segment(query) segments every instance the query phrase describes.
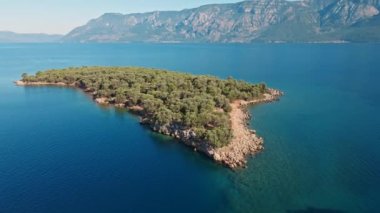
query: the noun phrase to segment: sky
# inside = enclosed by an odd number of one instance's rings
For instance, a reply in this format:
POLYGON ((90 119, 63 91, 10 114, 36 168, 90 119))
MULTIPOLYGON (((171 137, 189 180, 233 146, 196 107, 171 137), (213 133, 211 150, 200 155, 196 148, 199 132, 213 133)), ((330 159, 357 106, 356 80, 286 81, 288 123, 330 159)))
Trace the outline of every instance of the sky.
POLYGON ((0 0, 0 31, 11 31, 21 33, 36 33, 63 34, 67 33, 74 28, 85 24, 91 19, 96 18, 107 12, 127 13, 144 12, 159 10, 177 10, 196 7, 206 4, 215 3, 228 3, 237 2, 240 0, 0 0))

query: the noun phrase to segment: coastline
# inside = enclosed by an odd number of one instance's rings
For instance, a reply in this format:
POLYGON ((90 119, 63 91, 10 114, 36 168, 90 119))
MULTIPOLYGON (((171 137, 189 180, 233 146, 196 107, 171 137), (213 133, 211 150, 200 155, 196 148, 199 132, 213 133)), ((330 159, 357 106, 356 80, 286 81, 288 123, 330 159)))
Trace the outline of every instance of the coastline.
POLYGON ((71 85, 61 82, 56 83, 44 82, 26 82, 19 80, 13 82, 18 86, 63 86, 67 87, 68 86, 75 87, 75 85, 71 85))
MULTIPOLYGON (((248 111, 247 108, 251 105, 276 101, 284 94, 281 91, 273 89, 268 89, 268 92, 264 94, 262 98, 257 99, 250 101, 240 100, 236 100, 230 103, 231 111, 229 112, 231 125, 231 129, 233 133, 233 137, 228 145, 223 147, 217 148, 206 146, 196 136, 195 132, 190 129, 186 129, 180 126, 174 125, 159 126, 150 124, 149 122, 143 118, 143 108, 137 105, 133 106, 128 106, 124 104, 114 104, 107 98, 92 98, 96 103, 104 105, 110 105, 121 108, 126 108, 132 112, 141 116, 141 124, 149 126, 151 130, 178 139, 186 145, 192 147, 194 151, 198 151, 204 154, 216 162, 232 169, 247 167, 247 158, 252 155, 264 149, 263 145, 264 139, 257 135, 255 130, 250 129, 247 123, 251 116, 248 111)), ((57 86, 78 88, 93 96, 92 92, 73 84, 68 84, 61 82, 54 83, 46 82, 26 82, 20 80, 13 82, 18 86, 57 86)))
POLYGON ((230 113, 231 126, 233 133, 233 138, 227 146, 216 149, 213 156, 214 160, 220 162, 225 165, 233 169, 241 167, 246 167, 248 157, 264 149, 263 145, 264 139, 256 134, 255 130, 249 128, 248 121, 252 118, 247 108, 250 106, 263 103, 267 103, 280 100, 278 98, 284 94, 278 90, 272 89, 268 89, 269 92, 265 94, 263 98, 250 101, 240 100, 236 100, 230 104, 232 109, 230 113))

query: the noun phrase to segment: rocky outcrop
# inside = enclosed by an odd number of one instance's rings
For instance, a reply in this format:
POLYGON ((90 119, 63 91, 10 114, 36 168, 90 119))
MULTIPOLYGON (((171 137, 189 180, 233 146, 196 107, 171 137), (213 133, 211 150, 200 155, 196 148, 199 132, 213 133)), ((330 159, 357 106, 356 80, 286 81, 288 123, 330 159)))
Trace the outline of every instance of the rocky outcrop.
POLYGON ((109 104, 108 98, 102 97, 100 98, 95 98, 95 102, 99 104, 106 105, 104 104, 109 104))

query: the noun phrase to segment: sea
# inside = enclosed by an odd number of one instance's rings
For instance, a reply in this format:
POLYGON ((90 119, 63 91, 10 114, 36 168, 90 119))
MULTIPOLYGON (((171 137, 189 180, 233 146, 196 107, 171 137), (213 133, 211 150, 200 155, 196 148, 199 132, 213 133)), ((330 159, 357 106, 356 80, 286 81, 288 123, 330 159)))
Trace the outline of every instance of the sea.
POLYGON ((299 213, 380 212, 380 44, 364 44, 109 44, 0 44, 0 212, 4 213, 139 212, 274 212, 299 213), (32 74, 41 70, 93 65, 106 66, 133 66, 165 69, 196 74, 214 75, 223 78, 231 77, 253 83, 265 82, 269 87, 279 89, 285 93, 279 102, 249 107, 252 118, 249 123, 265 141, 263 151, 249 159, 247 168, 234 171, 217 164, 174 139, 154 133, 139 124, 139 118, 127 111, 98 105, 87 95, 79 90, 59 87, 18 87, 13 84, 24 73, 32 74))

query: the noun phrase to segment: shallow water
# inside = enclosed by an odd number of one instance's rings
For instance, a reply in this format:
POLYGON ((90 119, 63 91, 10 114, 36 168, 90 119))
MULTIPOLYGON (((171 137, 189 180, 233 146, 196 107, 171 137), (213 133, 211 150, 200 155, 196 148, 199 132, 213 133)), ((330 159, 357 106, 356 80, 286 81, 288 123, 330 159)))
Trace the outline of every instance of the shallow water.
POLYGON ((245 45, 214 45, 102 44, 0 44, 0 151, 0 212, 113 212, 160 211, 203 212, 210 211, 233 212, 311 212, 315 211, 378 212, 380 207, 380 155, 380 116, 378 112, 380 105, 380 91, 377 85, 380 75, 379 44, 267 44, 245 45), (218 165, 174 140, 151 132, 138 124, 138 118, 123 111, 98 106, 83 93, 74 89, 51 87, 22 88, 12 84, 23 72, 34 73, 39 70, 83 65, 132 66, 143 66, 183 71, 198 74, 212 74, 224 78, 230 76, 252 82, 266 82, 269 86, 281 89, 286 94, 279 102, 257 106, 250 109, 254 117, 251 124, 265 140, 265 151, 250 159, 248 169, 232 171, 218 165))

